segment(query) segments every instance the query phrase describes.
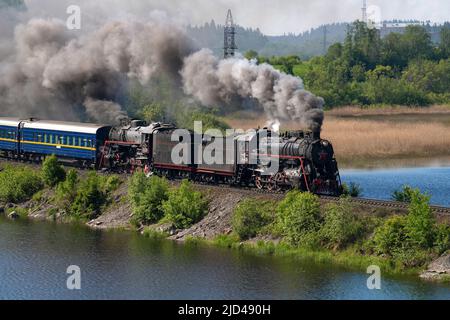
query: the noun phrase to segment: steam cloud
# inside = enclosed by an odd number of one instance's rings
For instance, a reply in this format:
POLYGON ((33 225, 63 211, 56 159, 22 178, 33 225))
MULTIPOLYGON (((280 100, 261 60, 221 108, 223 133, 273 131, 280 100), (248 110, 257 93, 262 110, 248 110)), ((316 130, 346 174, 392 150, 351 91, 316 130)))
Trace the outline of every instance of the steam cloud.
POLYGON ((132 22, 109 22, 94 32, 77 37, 59 20, 33 19, 15 29, 15 49, 12 55, 9 50, 0 51, 0 114, 27 117, 33 116, 71 120, 78 119, 109 123, 117 123, 127 116, 120 105, 126 95, 128 82, 133 78, 144 84, 160 73, 168 74, 180 88, 206 106, 219 106, 225 108, 230 105, 248 100, 252 100, 263 107, 268 117, 274 124, 278 121, 294 120, 299 122, 299 126, 313 130, 320 130, 323 120, 323 100, 304 90, 301 79, 284 74, 265 64, 259 65, 245 59, 218 60, 208 49, 198 51, 192 46, 192 42, 182 29, 170 23, 156 19, 148 23, 132 22))
POLYGON ((211 50, 203 49, 186 58, 184 67, 181 73, 184 81, 184 86, 186 93, 194 96, 206 105, 225 105, 237 97, 243 99, 252 98, 262 105, 273 126, 279 121, 287 121, 291 120, 298 121, 301 127, 310 129, 314 131, 320 131, 324 117, 323 108, 324 100, 305 90, 301 79, 278 71, 268 64, 259 65, 246 59, 232 59, 220 60, 213 56, 211 50))

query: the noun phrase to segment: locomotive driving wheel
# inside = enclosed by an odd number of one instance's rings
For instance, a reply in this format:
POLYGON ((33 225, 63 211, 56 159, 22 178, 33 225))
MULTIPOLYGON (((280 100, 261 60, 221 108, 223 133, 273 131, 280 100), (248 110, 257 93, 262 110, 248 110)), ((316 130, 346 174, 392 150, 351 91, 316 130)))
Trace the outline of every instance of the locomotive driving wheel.
POLYGON ((266 185, 267 190, 270 191, 276 191, 278 188, 277 182, 275 178, 276 177, 270 176, 272 177, 268 178, 266 185))
POLYGON ((261 176, 256 176, 255 179, 255 185, 257 188, 257 189, 261 190, 265 187, 264 186, 261 176))

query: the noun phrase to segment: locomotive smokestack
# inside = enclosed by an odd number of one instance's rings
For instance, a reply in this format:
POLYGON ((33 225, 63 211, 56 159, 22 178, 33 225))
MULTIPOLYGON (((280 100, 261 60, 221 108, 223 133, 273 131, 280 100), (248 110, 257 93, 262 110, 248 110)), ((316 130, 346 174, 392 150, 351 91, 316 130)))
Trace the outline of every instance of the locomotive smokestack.
POLYGON ((320 140, 321 138, 321 132, 320 130, 316 131, 318 130, 314 131, 313 130, 313 135, 314 139, 320 140))

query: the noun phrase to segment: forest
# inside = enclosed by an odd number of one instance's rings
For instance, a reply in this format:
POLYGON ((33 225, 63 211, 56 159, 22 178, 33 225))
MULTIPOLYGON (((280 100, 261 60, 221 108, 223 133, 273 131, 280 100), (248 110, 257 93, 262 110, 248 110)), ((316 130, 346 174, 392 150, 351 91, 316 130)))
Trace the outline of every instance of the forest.
POLYGON ((328 108, 347 105, 392 105, 425 106, 433 104, 446 104, 450 102, 450 24, 446 24, 440 31, 440 43, 434 43, 429 32, 423 26, 408 26, 403 34, 397 33, 392 33, 382 38, 378 29, 369 29, 365 23, 355 22, 349 28, 344 42, 332 45, 324 56, 317 56, 308 60, 302 61, 300 57, 295 55, 280 57, 265 57, 260 55, 255 51, 249 51, 244 55, 250 59, 255 59, 260 63, 269 63, 282 71, 302 78, 307 89, 324 98, 328 108))

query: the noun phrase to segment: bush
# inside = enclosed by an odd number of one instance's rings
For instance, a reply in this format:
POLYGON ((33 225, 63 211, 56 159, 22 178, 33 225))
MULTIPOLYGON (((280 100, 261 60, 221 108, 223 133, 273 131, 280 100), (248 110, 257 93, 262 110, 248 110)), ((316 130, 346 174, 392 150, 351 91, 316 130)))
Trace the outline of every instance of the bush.
POLYGON ((406 217, 398 216, 394 216, 389 218, 379 227, 375 231, 373 239, 374 247, 376 253, 381 254, 387 254, 393 256, 398 252, 402 250, 406 243, 408 239, 406 229, 406 217))
POLYGON ((80 182, 78 188, 73 204, 71 206, 71 212, 74 216, 83 218, 92 219, 96 218, 100 213, 102 206, 106 203, 107 195, 105 191, 101 189, 101 177, 97 174, 95 172, 91 172, 86 179, 80 182))
POLYGON ((290 244, 297 246, 312 246, 316 244, 318 240, 318 231, 320 230, 322 219, 320 215, 320 205, 318 197, 310 193, 302 193, 298 191, 290 191, 287 195, 285 199, 280 203, 277 209, 277 218, 280 230, 290 244))
POLYGON ((262 228, 273 222, 274 218, 273 209, 273 202, 263 202, 253 199, 246 199, 237 206, 234 213, 232 224, 234 232, 238 235, 241 240, 246 240, 255 237, 260 232, 262 228))
POLYGON ((42 178, 44 182, 47 186, 54 187, 60 182, 64 181, 66 177, 66 173, 63 167, 59 164, 56 156, 54 155, 45 158, 42 167, 42 178))
POLYGON ((328 205, 325 210, 325 221, 321 231, 321 236, 324 246, 336 249, 341 249, 356 240, 362 233, 362 229, 363 227, 357 216, 353 214, 353 208, 347 198, 343 198, 337 203, 328 205))
POLYGON ((162 205, 164 201, 168 200, 168 195, 169 187, 168 183, 165 179, 154 176, 148 179, 144 173, 137 173, 131 177, 128 193, 132 207, 134 223, 138 225, 140 224, 147 225, 159 221, 164 215, 164 213, 162 205))
POLYGON ((401 202, 410 203, 412 198, 412 194, 418 189, 413 189, 412 187, 405 185, 407 186, 403 186, 402 190, 398 190, 394 191, 392 195, 392 199, 395 201, 401 202))
POLYGON ((450 226, 449 226, 445 224, 441 224, 437 227, 435 245, 438 254, 440 255, 450 250, 450 226))
POLYGON ((68 209, 73 203, 76 197, 78 190, 78 186, 79 180, 78 175, 76 171, 72 169, 67 174, 65 181, 61 183, 57 186, 56 191, 55 199, 58 205, 64 209, 68 209))
POLYGON ((421 194, 417 189, 411 193, 411 202, 409 207, 409 211, 406 223, 406 229, 408 237, 413 243, 413 245, 418 246, 424 249, 427 249, 432 247, 434 243, 436 231, 436 222, 429 204, 430 198, 426 195, 421 194))
POLYGON ((355 197, 353 198, 359 197, 362 193, 363 190, 362 189, 358 184, 351 182, 350 185, 348 185, 344 183, 342 185, 343 191, 343 195, 346 196, 355 197))
POLYGON ((55 199, 56 203, 60 208, 65 210, 68 215, 76 219, 89 220, 98 217, 104 207, 110 200, 110 193, 117 189, 121 182, 117 176, 103 176, 99 175, 95 172, 90 172, 85 180, 80 180, 76 171, 74 170, 70 170, 67 175, 66 180, 57 186, 55 199))
POLYGON ((0 172, 0 201, 18 203, 29 199, 37 192, 41 190, 44 186, 41 176, 37 171, 24 167, 11 167, 7 166, 4 170, 0 172))
POLYGON ((168 221, 172 222, 175 228, 184 229, 199 221, 205 214, 207 212, 208 204, 200 192, 194 191, 191 183, 184 179, 179 188, 169 191, 168 200, 163 203, 163 210, 168 221))

